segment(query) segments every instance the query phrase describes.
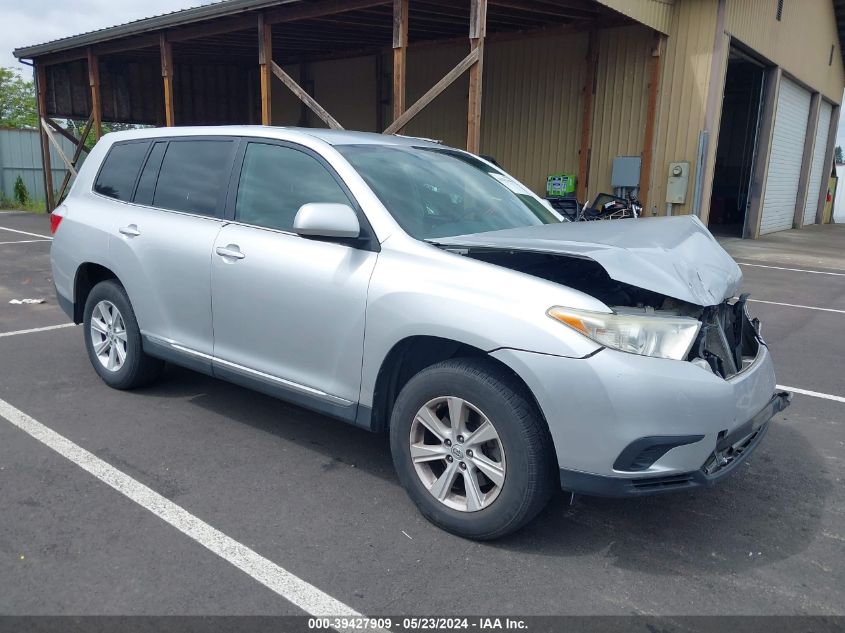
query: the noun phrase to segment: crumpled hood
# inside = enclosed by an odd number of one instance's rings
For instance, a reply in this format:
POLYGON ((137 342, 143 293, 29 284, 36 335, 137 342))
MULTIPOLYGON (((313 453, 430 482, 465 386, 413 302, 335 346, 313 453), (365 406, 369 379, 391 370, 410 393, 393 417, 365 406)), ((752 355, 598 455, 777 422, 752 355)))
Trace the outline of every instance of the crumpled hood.
POLYGON ((738 266, 696 216, 684 216, 551 224, 433 239, 428 241, 450 248, 486 248, 555 254, 592 259, 601 265, 612 279, 701 306, 715 305, 735 295, 742 281, 742 274, 738 266))

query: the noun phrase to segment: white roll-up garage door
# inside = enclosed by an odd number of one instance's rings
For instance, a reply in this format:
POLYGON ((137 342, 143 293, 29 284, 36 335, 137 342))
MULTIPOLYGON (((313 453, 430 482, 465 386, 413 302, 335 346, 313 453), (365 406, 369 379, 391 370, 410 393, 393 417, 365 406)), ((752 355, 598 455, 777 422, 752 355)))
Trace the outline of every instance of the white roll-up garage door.
POLYGON ((780 82, 769 162, 760 229, 760 234, 764 234, 792 228, 797 199, 804 144, 807 129, 811 98, 811 93, 783 76, 780 82))
POLYGON ((827 184, 827 180, 824 176, 824 161, 827 148, 829 128, 832 114, 832 105, 825 101, 821 101, 820 108, 815 136, 811 167, 808 184, 803 223, 806 225, 815 223, 818 202, 822 186, 827 184))

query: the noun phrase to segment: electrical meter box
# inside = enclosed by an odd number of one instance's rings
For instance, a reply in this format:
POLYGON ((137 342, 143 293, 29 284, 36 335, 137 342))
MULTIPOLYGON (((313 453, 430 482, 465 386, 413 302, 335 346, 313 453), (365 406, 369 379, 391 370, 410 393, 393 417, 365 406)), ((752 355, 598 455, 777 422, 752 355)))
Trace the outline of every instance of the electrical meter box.
POLYGON ((671 162, 669 165, 669 170, 666 193, 666 202, 673 204, 685 204, 688 187, 690 171, 690 163, 686 161, 680 162, 671 162))
POLYGON ((642 160, 640 156, 616 156, 613 160, 611 178, 611 186, 614 188, 634 188, 639 187, 641 164, 642 160))

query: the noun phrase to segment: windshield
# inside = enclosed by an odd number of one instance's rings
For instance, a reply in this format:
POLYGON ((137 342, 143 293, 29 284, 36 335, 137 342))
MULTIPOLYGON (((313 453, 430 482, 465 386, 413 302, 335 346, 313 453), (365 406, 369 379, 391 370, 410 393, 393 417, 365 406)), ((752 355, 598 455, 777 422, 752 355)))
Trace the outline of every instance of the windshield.
POLYGON ((422 240, 559 222, 559 217, 536 198, 521 184, 470 155, 444 148, 403 147, 380 145, 347 145, 335 147, 361 175, 403 229, 412 236, 422 240))

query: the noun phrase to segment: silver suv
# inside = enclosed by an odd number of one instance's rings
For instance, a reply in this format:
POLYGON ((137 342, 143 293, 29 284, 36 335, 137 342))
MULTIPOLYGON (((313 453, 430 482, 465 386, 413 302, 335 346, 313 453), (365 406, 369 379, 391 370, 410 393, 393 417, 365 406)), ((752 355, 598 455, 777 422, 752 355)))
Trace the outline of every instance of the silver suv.
POLYGON ((465 152, 419 139, 350 132, 244 126, 137 130, 106 135, 93 149, 65 202, 53 213, 52 265, 59 302, 76 323, 83 323, 87 351, 97 373, 110 386, 124 390, 148 384, 167 361, 282 398, 374 432, 388 432, 398 478, 422 513, 437 525, 468 538, 491 539, 519 528, 538 513, 557 487, 590 495, 637 496, 709 485, 730 473, 759 443, 772 416, 788 404, 789 394, 777 393, 772 363, 757 322, 747 317, 745 296, 736 298, 742 273, 695 216, 570 224, 524 186, 490 162, 465 152))

